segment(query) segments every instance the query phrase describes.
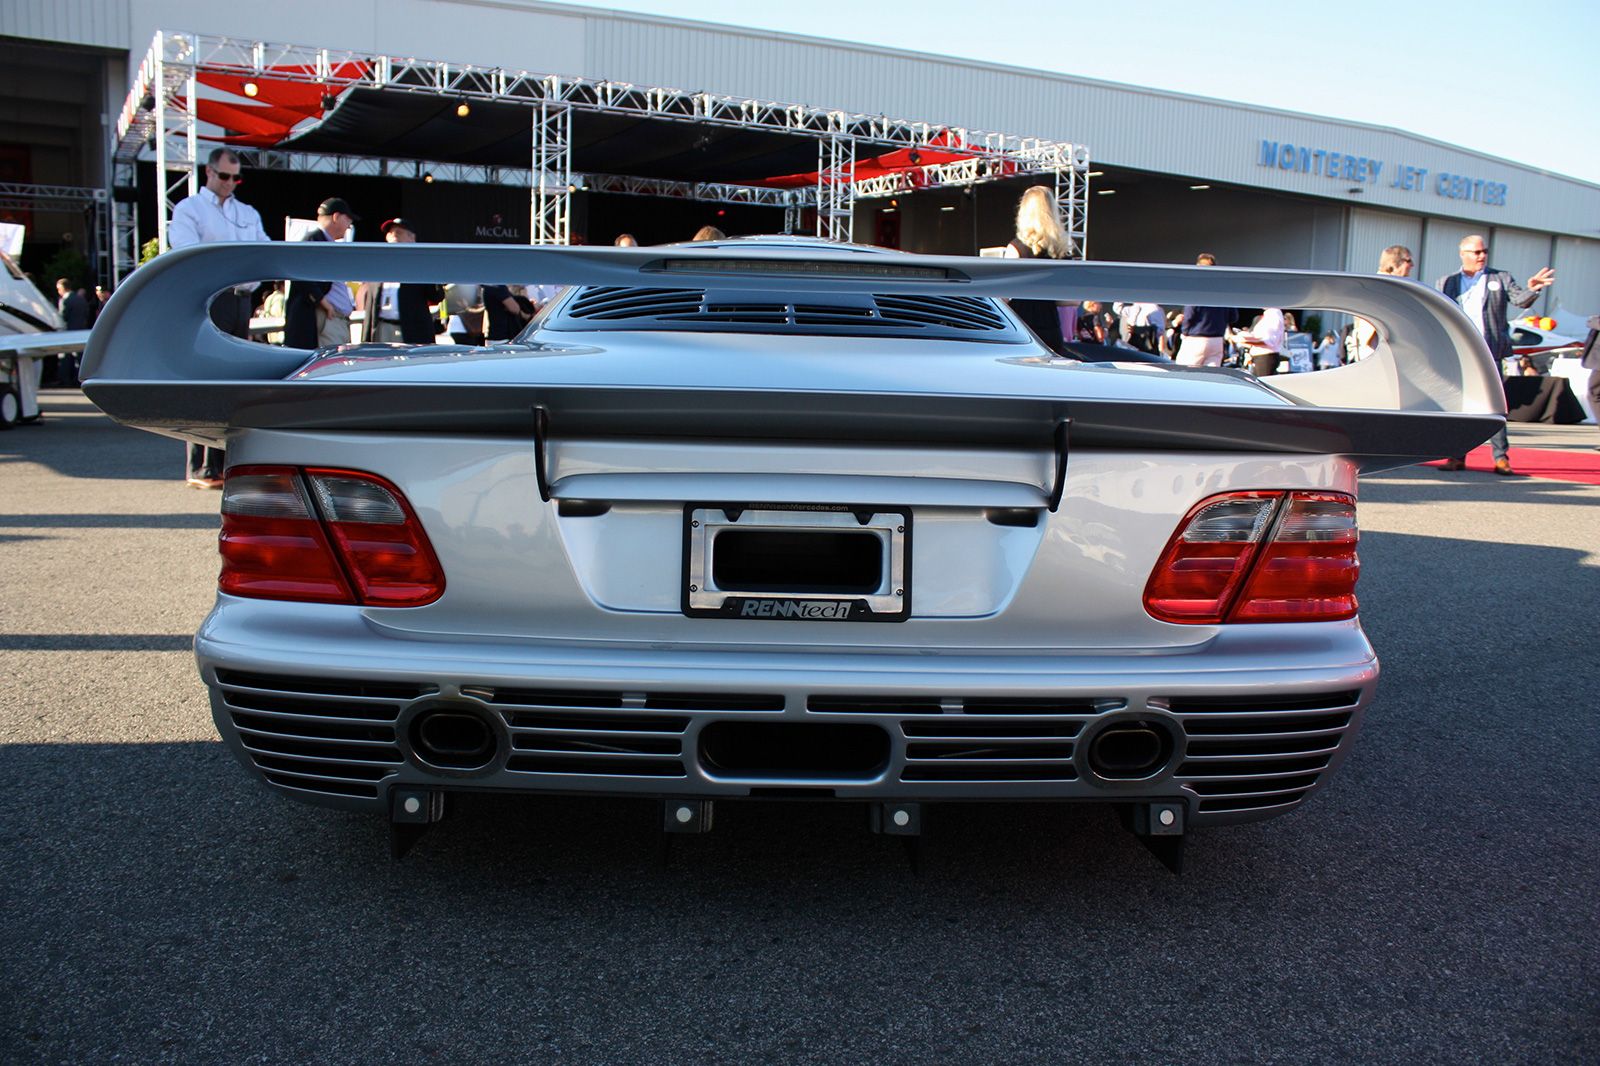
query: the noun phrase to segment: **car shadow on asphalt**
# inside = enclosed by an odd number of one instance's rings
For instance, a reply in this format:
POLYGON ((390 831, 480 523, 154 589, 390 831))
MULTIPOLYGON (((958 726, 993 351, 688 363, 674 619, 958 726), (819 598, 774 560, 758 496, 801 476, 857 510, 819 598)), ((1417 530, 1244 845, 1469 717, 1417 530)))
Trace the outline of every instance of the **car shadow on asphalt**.
POLYGON ((0 471, 8 464, 27 463, 41 465, 64 477, 90 479, 175 481, 181 487, 185 460, 182 442, 121 426, 95 408, 81 393, 74 391, 44 391, 40 404, 43 417, 38 423, 20 426, 0 435, 0 471), (64 426, 69 432, 58 432, 64 426))
MULTIPOLYGON (((115 893, 146 877, 183 882, 198 892, 216 871, 186 862, 197 841, 227 842, 228 861, 277 877, 340 881, 357 892, 400 881, 443 892, 467 882, 507 891, 554 881, 599 891, 618 884, 695 886, 702 894, 768 898, 775 887, 795 883, 875 884, 882 890, 930 879, 968 884, 974 890, 1056 894, 1075 883, 1087 891, 1104 876, 1136 876, 1164 884, 1173 879, 1100 804, 951 803, 929 808, 918 872, 901 838, 872 834, 862 802, 718 801, 713 832, 695 837, 661 833, 661 800, 563 795, 451 794, 446 815, 403 860, 391 860, 385 817, 307 805, 268 791, 243 770, 220 741, 146 744, 0 744, 0 780, 34 784, 13 809, 28 836, 72 845, 51 851, 56 862, 30 862, 36 891, 55 879, 115 893), (73 818, 72 809, 86 803, 112 817, 73 818), (116 822, 138 826, 128 836, 107 833, 116 822)), ((1229 827, 1202 833, 1237 860, 1255 831, 1229 827)))

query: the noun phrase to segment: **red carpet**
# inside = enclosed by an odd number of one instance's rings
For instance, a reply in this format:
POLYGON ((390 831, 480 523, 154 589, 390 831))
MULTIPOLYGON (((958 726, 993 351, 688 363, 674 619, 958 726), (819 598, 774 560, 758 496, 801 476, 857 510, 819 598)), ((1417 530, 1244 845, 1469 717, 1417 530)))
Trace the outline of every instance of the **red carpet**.
MULTIPOLYGON (((1600 485, 1600 450, 1582 451, 1511 447, 1509 457, 1512 468, 1519 474, 1542 478, 1600 485)), ((1466 459, 1468 471, 1492 472, 1493 462, 1491 451, 1487 446, 1482 446, 1469 453, 1466 459)), ((1437 468, 1442 460, 1423 465, 1437 468)))

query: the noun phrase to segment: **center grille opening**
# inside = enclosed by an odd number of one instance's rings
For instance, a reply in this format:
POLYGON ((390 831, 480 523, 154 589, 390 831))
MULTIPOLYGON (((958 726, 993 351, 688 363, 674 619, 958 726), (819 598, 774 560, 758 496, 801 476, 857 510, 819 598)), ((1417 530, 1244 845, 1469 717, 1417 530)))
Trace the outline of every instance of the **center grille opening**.
POLYGON ((873 594, 882 584, 884 544, 881 538, 870 532, 830 531, 732 530, 720 531, 712 544, 712 575, 717 589, 730 592, 844 593, 873 594))
POLYGON ((725 776, 784 778, 792 777, 873 778, 887 766, 890 752, 890 739, 884 728, 868 724, 827 724, 729 721, 710 724, 700 734, 699 756, 709 774, 725 776))

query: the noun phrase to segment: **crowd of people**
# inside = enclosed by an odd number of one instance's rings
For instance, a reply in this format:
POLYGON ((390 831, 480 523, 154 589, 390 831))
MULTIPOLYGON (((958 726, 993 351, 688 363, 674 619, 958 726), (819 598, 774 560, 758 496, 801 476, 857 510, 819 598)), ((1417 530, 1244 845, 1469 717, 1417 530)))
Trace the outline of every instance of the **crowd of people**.
MULTIPOLYGON (((95 285, 92 289, 82 285, 76 285, 72 279, 61 277, 56 279, 57 307, 65 331, 90 330, 110 297, 110 291, 104 285, 95 285)), ((75 387, 78 383, 79 358, 75 353, 46 357, 41 364, 41 385, 48 387, 75 387)))
MULTIPOLYGON (((1240 313, 1237 309, 1196 305, 1170 310, 1149 302, 1107 302, 1091 299, 1075 302, 1036 300, 1011 300, 1012 309, 1046 346, 1067 357, 1105 359, 1104 348, 1120 349, 1191 366, 1246 366, 1261 377, 1280 372, 1287 359, 1287 336, 1296 330, 1292 314, 1268 307, 1245 328, 1239 327, 1240 313)), ((1059 216, 1053 193, 1047 186, 1032 186, 1021 196, 1016 217, 1016 236, 1004 248, 1002 257, 1028 259, 1066 259, 1076 252, 1059 216)), ((1197 266, 1215 266, 1217 257, 1205 251, 1196 258, 1197 266)))
MULTIPOLYGON (((1382 342, 1377 327, 1359 317, 1335 332, 1302 338, 1293 310, 1269 307, 1256 310, 1197 305, 1164 308, 1152 302, 1011 300, 1013 311, 1046 346, 1064 357, 1094 360, 1136 358, 1194 367, 1236 367, 1262 378, 1298 369, 1329 369, 1370 356, 1382 342), (1299 367, 1291 365, 1291 337, 1308 358, 1299 367)), ((426 345, 447 336, 459 344, 513 339, 560 289, 552 286, 502 284, 448 285, 372 282, 360 284, 296 281, 239 286, 219 295, 210 306, 211 320, 222 332, 249 339, 253 316, 283 321, 265 337, 270 342, 308 350, 363 340, 426 345)), ((1489 267, 1485 239, 1475 234, 1460 241, 1461 269, 1439 279, 1434 286, 1477 324, 1496 359, 1511 357, 1508 307, 1528 307, 1555 279, 1549 267, 1534 273, 1523 286, 1510 273, 1489 267)), ((176 205, 168 232, 172 249, 213 242, 269 240, 257 211, 234 196, 242 174, 238 154, 223 146, 209 153, 203 189, 176 205)), ((1002 250, 1006 258, 1063 260, 1076 254, 1048 186, 1034 186, 1022 193, 1016 213, 1016 235, 1002 250)), ((64 278, 57 281, 60 311, 68 329, 89 328, 109 294, 98 286, 92 295, 64 278)), ((339 242, 360 218, 343 198, 330 196, 317 207, 316 224, 302 240, 339 242)), ((221 485, 222 453, 191 445, 188 479, 196 488, 221 485)), ((1415 263, 1410 249, 1397 244, 1382 251, 1376 272, 1410 279, 1415 263)), ((378 227, 388 243, 414 243, 421 237, 417 224, 399 216, 378 227)), ((1496 473, 1511 474, 1504 429, 1490 439, 1496 473)), ((723 240, 726 234, 709 224, 694 234, 692 241, 723 240)), ((1596 354, 1589 392, 1600 402, 1600 354, 1596 354)), ((66 362, 57 371, 58 384, 75 384, 74 368, 66 362)), ((1216 255, 1204 251, 1195 258, 1196 267, 1216 266, 1216 255)), ((635 247, 639 241, 626 232, 615 239, 616 246, 635 247)), ((1453 457, 1444 469, 1462 469, 1462 457, 1453 457)))

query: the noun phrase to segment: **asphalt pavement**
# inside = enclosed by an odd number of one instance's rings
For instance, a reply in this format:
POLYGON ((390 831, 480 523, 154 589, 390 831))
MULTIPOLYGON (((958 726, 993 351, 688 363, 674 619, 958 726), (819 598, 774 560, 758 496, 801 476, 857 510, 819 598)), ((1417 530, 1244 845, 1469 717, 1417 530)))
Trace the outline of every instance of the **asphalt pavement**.
MULTIPOLYGON (((1185 875, 1172 877, 1101 809, 979 804, 930 810, 923 872, 914 874, 897 839, 871 836, 858 806, 724 803, 712 835, 680 839, 662 865, 654 806, 634 801, 477 797, 395 864, 381 821, 294 804, 258 787, 218 741, 188 644, 213 595, 218 494, 183 487, 180 444, 113 426, 75 393, 46 392, 44 423, 0 435, 0 1062, 1019 1062, 1600 1062, 1600 486, 1412 468, 1366 481, 1362 504, 1362 617, 1384 663, 1379 694, 1349 761, 1301 811, 1264 823, 1192 833, 1185 875)), ((1513 445, 1596 446, 1600 432, 1514 426, 1513 445)))

